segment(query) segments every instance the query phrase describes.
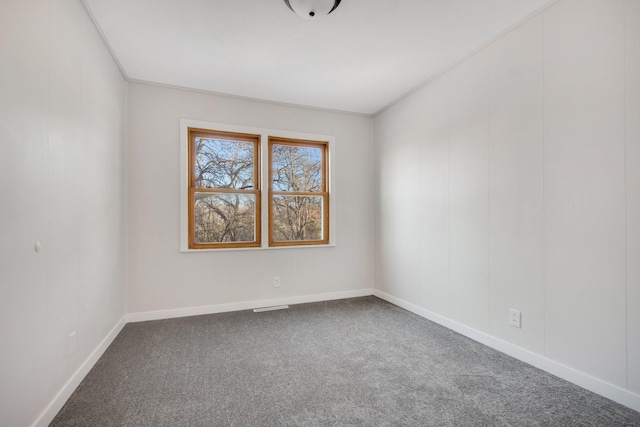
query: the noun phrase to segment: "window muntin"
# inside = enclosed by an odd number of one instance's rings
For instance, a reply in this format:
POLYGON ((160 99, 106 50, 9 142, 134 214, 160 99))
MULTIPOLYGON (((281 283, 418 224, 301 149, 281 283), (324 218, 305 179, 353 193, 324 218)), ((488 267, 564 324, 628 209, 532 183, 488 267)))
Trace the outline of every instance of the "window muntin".
POLYGON ((259 158, 260 148, 260 135, 188 128, 189 152, 189 211, 189 249, 253 247, 261 247, 261 199, 259 158))
POLYGON ((328 180, 328 142, 269 137, 268 151, 269 175, 269 246, 285 246, 327 244, 329 240, 329 203, 328 180))

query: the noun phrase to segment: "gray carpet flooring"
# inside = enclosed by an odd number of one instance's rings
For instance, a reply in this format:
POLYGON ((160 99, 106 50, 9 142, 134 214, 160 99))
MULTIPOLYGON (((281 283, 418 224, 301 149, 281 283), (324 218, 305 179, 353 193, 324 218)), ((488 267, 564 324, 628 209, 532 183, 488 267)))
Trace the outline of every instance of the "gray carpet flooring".
POLYGON ((51 426, 332 426, 352 425, 377 426, 640 426, 640 413, 580 388, 374 297, 296 305, 287 310, 259 313, 248 311, 127 324, 52 422, 51 426))

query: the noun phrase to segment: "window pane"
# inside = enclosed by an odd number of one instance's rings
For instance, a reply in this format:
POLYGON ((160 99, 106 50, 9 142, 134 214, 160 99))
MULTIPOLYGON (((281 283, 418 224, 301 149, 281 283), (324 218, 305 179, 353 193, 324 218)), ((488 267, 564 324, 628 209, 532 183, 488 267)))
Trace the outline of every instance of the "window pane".
POLYGON ((277 195, 273 197, 273 211, 272 215, 273 233, 273 237, 275 241, 298 241, 319 240, 323 240, 323 197, 319 196, 291 196, 277 195))
POLYGON ((251 242, 255 241, 255 194, 235 194, 231 193, 225 194, 195 193, 194 218, 194 243, 251 242))
POLYGON ((322 182, 322 160, 323 148, 314 148, 273 144, 272 149, 272 167, 273 191, 323 191, 322 182))
POLYGON ((195 137, 195 188, 217 188, 254 189, 254 143, 211 138, 195 137))

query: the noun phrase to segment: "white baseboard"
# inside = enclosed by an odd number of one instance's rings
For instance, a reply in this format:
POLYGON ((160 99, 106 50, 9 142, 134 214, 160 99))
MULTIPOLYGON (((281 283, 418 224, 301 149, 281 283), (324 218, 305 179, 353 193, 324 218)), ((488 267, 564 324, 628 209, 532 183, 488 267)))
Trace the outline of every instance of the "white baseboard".
POLYGON ((454 321, 379 290, 374 290, 373 294, 380 298, 463 335, 473 340, 493 348, 499 351, 554 375, 630 408, 640 412, 640 395, 617 386, 613 385, 538 354, 514 345, 488 334, 454 321))
POLYGON ((232 303, 164 310, 129 313, 127 317, 127 322, 138 322, 182 317, 202 315, 245 310, 251 310, 257 308, 281 305, 290 305, 323 301, 360 297, 373 295, 373 289, 361 289, 359 290, 347 291, 279 298, 262 300, 257 300, 232 303))
POLYGON ((598 379, 540 355, 459 323, 381 291, 372 289, 358 290, 243 302, 176 309, 134 313, 127 314, 118 322, 61 389, 32 426, 47 426, 53 419, 77 387, 127 323, 236 311, 279 305, 290 305, 375 295, 380 298, 506 354, 619 403, 640 412, 640 395, 598 379))
POLYGON ((64 385, 54 398, 35 421, 33 426, 38 427, 43 427, 48 426, 63 406, 74 391, 110 345, 126 324, 126 314, 118 322, 109 332, 106 336, 64 385))

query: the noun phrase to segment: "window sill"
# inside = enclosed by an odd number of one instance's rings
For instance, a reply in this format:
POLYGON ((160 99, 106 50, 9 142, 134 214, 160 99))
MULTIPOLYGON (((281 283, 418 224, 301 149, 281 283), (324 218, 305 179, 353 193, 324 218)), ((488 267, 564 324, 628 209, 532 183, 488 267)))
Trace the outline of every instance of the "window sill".
POLYGON ((252 251, 275 250, 300 249, 313 248, 331 248, 336 247, 336 243, 328 243, 330 244, 307 245, 279 246, 274 246, 270 247, 266 246, 262 247, 231 248, 220 248, 200 249, 196 249, 180 248, 180 253, 189 253, 212 252, 217 252, 240 251, 252 251))

